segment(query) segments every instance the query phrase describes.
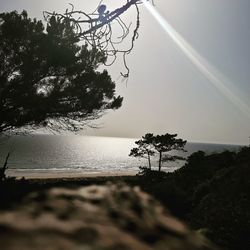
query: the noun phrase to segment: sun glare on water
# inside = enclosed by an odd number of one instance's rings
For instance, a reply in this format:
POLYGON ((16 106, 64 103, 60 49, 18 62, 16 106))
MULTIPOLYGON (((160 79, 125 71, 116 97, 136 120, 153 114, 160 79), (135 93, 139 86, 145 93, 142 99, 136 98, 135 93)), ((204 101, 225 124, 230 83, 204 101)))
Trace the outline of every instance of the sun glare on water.
POLYGON ((177 46, 185 55, 210 82, 218 91, 239 109, 243 113, 250 118, 250 107, 245 103, 236 95, 234 93, 229 86, 232 85, 226 77, 219 72, 190 45, 167 21, 157 10, 152 4, 145 0, 143 0, 144 4, 146 8, 163 29, 171 38, 177 46))

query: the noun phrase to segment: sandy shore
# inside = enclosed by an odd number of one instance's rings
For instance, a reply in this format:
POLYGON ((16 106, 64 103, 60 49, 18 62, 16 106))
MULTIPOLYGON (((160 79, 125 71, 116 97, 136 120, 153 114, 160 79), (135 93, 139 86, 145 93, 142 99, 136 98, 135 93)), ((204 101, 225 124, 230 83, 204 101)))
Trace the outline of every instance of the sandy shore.
POLYGON ((93 172, 79 171, 46 171, 48 170, 36 172, 38 171, 26 171, 12 170, 8 170, 7 172, 7 176, 11 177, 15 177, 18 179, 20 179, 24 177, 26 179, 46 179, 71 178, 88 178, 105 177, 134 176, 139 172, 137 171, 119 171, 115 172, 107 171, 98 172, 98 171, 93 172))

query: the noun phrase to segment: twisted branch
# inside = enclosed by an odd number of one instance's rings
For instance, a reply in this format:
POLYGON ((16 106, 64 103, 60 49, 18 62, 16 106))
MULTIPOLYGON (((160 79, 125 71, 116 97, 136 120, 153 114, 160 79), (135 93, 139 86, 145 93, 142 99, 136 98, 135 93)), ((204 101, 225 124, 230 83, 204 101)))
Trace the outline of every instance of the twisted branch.
MULTIPOLYGON (((109 60, 106 64, 108 66, 112 65, 116 60, 118 54, 122 54, 123 62, 126 72, 121 72, 121 75, 126 78, 129 77, 130 70, 127 64, 126 59, 127 55, 130 54, 134 47, 135 42, 139 35, 138 32, 140 25, 140 16, 139 5, 143 3, 141 0, 127 0, 124 5, 110 12, 106 10, 106 6, 102 4, 103 1, 101 0, 98 5, 94 12, 89 14, 81 10, 75 10, 74 6, 70 3, 71 9, 69 10, 67 9, 64 14, 57 13, 44 11, 44 17, 46 21, 49 21, 52 16, 60 20, 64 20, 69 22, 74 28, 76 32, 76 37, 86 42, 93 48, 95 48, 101 51, 106 55, 109 60), (126 12, 133 7, 134 7, 136 11, 136 22, 133 31, 131 31, 132 23, 128 25, 122 20, 121 16, 126 12), (131 39, 129 48, 125 49, 122 49, 119 47, 129 35, 131 33, 131 39), (121 35, 117 36, 111 27, 114 23, 118 25, 121 35), (102 7, 105 11, 101 12, 102 7)), ((152 4, 154 5, 154 2, 151 0, 152 4)), ((150 0, 144 0, 149 2, 150 0)))

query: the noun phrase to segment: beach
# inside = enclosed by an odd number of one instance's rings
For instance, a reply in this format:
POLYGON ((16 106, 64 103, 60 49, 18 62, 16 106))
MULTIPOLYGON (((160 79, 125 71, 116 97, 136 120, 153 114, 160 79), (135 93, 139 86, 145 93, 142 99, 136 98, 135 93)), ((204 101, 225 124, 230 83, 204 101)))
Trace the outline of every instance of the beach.
POLYGON ((61 170, 49 171, 46 170, 42 171, 33 171, 27 172, 29 171, 11 170, 7 170, 5 174, 9 177, 13 177, 17 179, 25 178, 26 179, 38 179, 36 180, 43 179, 43 180, 50 179, 59 179, 57 180, 64 179, 75 179, 88 178, 109 177, 134 176, 139 172, 137 171, 132 171, 134 170, 128 171, 120 171, 116 172, 106 171, 95 171, 97 172, 91 171, 87 172, 83 171, 59 171, 61 170))

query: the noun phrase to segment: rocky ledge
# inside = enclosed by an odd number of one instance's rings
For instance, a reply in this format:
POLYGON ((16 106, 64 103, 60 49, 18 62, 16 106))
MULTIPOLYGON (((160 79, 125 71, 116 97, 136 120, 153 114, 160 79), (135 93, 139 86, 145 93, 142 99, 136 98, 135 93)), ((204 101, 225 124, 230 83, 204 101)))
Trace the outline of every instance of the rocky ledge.
POLYGON ((216 249, 201 234, 194 232, 181 222, 172 216, 153 198, 136 187, 132 188, 125 185, 118 185, 109 184, 102 186, 93 186, 81 187, 76 189, 62 188, 54 188, 43 191, 35 192, 26 197, 18 206, 11 210, 0 212, 0 245, 2 250, 70 250, 97 250, 101 249, 114 250, 147 250, 151 249, 158 250, 209 250, 216 249))

